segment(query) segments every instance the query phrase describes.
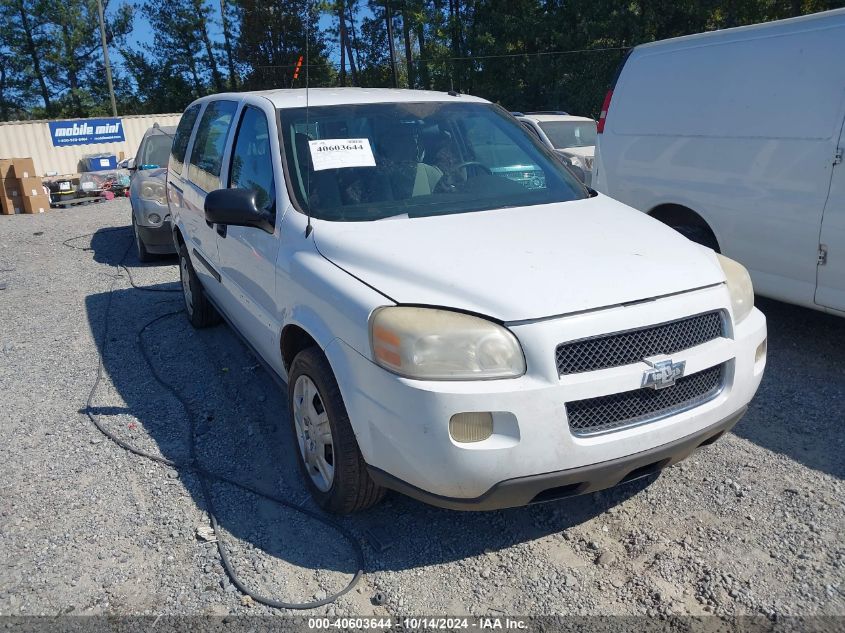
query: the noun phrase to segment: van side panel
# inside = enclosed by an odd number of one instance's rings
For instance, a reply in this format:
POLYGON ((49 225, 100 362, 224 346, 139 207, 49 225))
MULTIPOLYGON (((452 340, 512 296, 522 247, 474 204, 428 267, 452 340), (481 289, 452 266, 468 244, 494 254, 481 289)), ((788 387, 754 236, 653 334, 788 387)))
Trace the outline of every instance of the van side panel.
POLYGON ((823 18, 800 19, 679 39, 637 48, 629 58, 616 85, 604 134, 600 137, 600 190, 647 213, 662 204, 678 204, 694 210, 710 225, 723 252, 748 266, 759 294, 810 306, 814 305, 819 228, 827 194, 845 98, 845 12, 836 11, 823 18))
MULTIPOLYGON (((818 285, 816 295, 816 301, 819 305, 845 313, 845 157, 834 168, 822 225, 821 242, 824 246, 824 263, 818 267, 818 285)), ((845 121, 844 121, 838 146, 841 155, 845 154, 845 121)))
POLYGON ((708 43, 704 39, 687 48, 671 49, 644 47, 633 54, 624 67, 615 91, 607 124, 614 134, 746 139, 751 138, 827 140, 838 130, 836 125, 845 79, 845 20, 843 16, 842 24, 806 31, 708 43))

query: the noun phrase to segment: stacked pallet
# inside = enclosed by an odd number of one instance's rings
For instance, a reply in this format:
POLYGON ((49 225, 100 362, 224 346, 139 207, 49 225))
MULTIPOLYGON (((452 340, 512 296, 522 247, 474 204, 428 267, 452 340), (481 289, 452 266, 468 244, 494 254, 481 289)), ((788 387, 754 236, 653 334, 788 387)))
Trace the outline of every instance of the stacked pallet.
POLYGON ((0 159, 0 213, 8 215, 19 213, 33 214, 42 213, 50 209, 50 200, 49 191, 45 189, 42 180, 36 176, 34 163, 32 158, 11 158, 9 159, 0 159))

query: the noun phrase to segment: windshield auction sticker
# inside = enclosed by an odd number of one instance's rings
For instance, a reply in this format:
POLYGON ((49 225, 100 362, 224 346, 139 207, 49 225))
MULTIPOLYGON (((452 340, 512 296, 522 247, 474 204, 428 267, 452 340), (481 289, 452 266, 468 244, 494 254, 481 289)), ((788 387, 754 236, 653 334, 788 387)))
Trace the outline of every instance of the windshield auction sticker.
POLYGON ((309 147, 315 172, 330 169, 361 167, 375 167, 375 161, 369 139, 335 139, 309 140, 309 147))

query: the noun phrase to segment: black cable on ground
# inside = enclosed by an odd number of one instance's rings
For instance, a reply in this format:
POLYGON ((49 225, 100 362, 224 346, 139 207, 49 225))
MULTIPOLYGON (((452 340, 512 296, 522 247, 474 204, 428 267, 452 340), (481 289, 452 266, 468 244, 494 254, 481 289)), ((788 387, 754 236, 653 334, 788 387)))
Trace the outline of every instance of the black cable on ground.
MULTIPOLYGON (((110 228, 104 228, 92 233, 74 236, 63 241, 62 245, 75 250, 86 251, 91 251, 94 249, 90 247, 80 247, 72 245, 71 242, 87 237, 91 237, 97 234, 120 231, 124 231, 132 227, 112 227, 110 228)), ((123 257, 124 259, 128 251, 128 247, 127 250, 123 257)))
MULTIPOLYGON (((216 541, 222 564, 233 585, 256 601, 271 607, 298 610, 311 609, 331 603, 354 588, 362 576, 365 562, 363 548, 358 539, 344 526, 314 511, 304 508, 273 494, 209 471, 202 466, 196 455, 195 436, 196 420, 186 399, 156 370, 144 341, 144 333, 155 324, 162 320, 184 313, 181 309, 160 315, 148 321, 137 333, 137 342, 141 353, 155 381, 180 403, 189 421, 190 438, 188 462, 179 462, 136 448, 107 429, 93 411, 93 402, 103 377, 104 358, 109 340, 110 317, 116 282, 119 277, 114 277, 108 291, 101 346, 95 380, 87 397, 85 413, 94 426, 108 439, 130 453, 178 470, 196 474, 205 500, 211 524, 216 536, 216 541), (284 507, 309 517, 338 532, 352 545, 356 553, 358 568, 352 579, 343 589, 320 600, 302 603, 288 602, 263 596, 247 587, 238 576, 231 562, 220 533, 209 485, 210 480, 222 482, 274 502, 284 507)), ((123 263, 131 248, 130 242, 117 265, 125 268, 123 263)), ((146 291, 162 291, 158 289, 139 287, 132 283, 133 287, 146 291)), ((70 238, 67 242, 93 235, 88 234, 70 238)), ((77 250, 84 250, 64 242, 64 245, 77 250)), ((166 290, 173 293, 179 290, 166 290)))
POLYGON ((135 289, 147 292, 172 293, 180 293, 183 291, 178 288, 174 289, 166 288, 151 288, 137 285, 130 270, 125 264, 121 263, 120 266, 127 274, 130 284, 135 289))
MULTIPOLYGON (((113 227, 102 229, 93 233, 85 234, 72 237, 62 242, 62 245, 72 249, 87 252, 94 250, 90 247, 84 247, 74 246, 71 242, 80 239, 107 232, 124 231, 132 227, 113 227)), ((124 262, 126 256, 131 244, 117 266, 125 271, 132 287, 147 292, 158 292, 169 293, 182 292, 178 289, 152 288, 137 285, 133 277, 131 272, 124 262)))

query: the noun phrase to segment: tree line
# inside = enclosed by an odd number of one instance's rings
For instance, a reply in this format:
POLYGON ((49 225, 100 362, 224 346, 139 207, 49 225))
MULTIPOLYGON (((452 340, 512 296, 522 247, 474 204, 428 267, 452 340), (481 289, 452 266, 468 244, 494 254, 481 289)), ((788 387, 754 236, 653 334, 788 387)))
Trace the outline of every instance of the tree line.
MULTIPOLYGON (((407 87, 468 92, 495 101, 512 110, 562 110, 594 117, 615 71, 628 49, 638 44, 688 34, 779 19, 841 7, 845 0, 142 0, 136 5, 123 0, 114 8, 105 0, 107 45, 112 53, 115 91, 119 114, 179 112, 196 97, 221 91, 305 87, 306 75, 310 86, 407 87), (142 19, 152 27, 152 44, 138 44, 132 27, 142 19), (297 73, 299 57, 308 58, 297 73)), ((96 0, 0 0, 0 120, 85 117, 110 114, 96 0)))

